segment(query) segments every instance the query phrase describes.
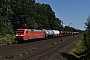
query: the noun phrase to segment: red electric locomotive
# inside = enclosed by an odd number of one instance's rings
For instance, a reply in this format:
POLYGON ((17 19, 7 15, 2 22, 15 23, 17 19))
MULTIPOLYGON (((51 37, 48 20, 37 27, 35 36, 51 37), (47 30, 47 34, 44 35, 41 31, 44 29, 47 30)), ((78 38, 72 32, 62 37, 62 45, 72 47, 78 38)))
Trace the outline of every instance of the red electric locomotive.
POLYGON ((28 40, 32 39, 36 39, 45 38, 45 34, 44 31, 40 30, 32 29, 17 29, 16 34, 16 41, 18 41, 19 42, 28 40))

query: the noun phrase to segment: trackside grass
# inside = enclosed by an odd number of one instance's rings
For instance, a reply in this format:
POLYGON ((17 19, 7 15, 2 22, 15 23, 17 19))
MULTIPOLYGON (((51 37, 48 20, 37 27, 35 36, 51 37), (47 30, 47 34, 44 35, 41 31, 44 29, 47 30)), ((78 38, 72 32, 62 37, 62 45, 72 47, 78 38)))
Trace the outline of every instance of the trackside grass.
POLYGON ((73 47, 70 53, 71 54, 78 58, 82 57, 80 56, 75 53, 80 53, 85 51, 86 47, 85 49, 84 43, 82 39, 84 38, 82 37, 77 43, 73 44, 73 46, 71 47, 73 47))
POLYGON ((22 52, 18 54, 14 54, 6 55, 6 57, 4 58, 9 59, 16 58, 20 56, 27 55, 25 54, 30 54, 30 52, 36 51, 36 50, 35 46, 34 48, 31 48, 31 50, 29 50, 22 52))

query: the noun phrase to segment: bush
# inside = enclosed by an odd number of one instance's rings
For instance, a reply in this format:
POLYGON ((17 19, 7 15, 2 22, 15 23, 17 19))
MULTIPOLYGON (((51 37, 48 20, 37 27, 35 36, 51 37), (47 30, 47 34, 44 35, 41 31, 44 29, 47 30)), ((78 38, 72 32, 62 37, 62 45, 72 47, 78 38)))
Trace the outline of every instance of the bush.
POLYGON ((14 35, 9 34, 5 34, 7 35, 1 37, 0 40, 0 44, 5 45, 12 44, 13 43, 17 43, 15 40, 15 39, 14 35))
POLYGON ((90 46, 90 32, 86 32, 82 35, 84 36, 83 40, 86 47, 87 48, 89 48, 90 46))

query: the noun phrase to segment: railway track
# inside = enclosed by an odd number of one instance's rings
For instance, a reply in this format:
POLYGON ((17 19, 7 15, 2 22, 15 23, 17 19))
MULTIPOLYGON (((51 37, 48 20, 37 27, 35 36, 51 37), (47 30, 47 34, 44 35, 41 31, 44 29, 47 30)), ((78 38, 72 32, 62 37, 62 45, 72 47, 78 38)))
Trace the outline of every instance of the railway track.
MULTIPOLYGON (((43 41, 33 42, 22 44, 14 44, 6 46, 0 47, 0 58, 5 58, 6 55, 15 54, 19 53, 23 51, 24 51, 29 48, 29 49, 35 46, 36 47, 37 47, 44 44, 48 44, 53 42, 57 40, 52 39, 54 40, 51 39, 47 39, 49 40, 45 40, 42 42, 43 41), (48 41, 51 40, 53 41, 48 41)), ((69 36, 65 37, 69 39, 71 37, 69 36)), ((61 39, 64 39, 64 37, 59 38, 61 39)), ((54 38, 57 39, 58 39, 58 38, 54 38)))
MULTIPOLYGON (((38 46, 44 43, 36 42, 31 42, 31 45, 30 43, 20 44, 14 44, 2 47, 0 50, 0 57, 5 57, 5 56, 13 53, 13 55, 15 51, 15 55, 17 53, 20 53, 20 51, 24 51, 28 48, 35 47, 33 46, 38 46)), ((46 41, 45 43, 47 43, 46 41)))
MULTIPOLYGON (((75 37, 62 43, 54 46, 42 51, 28 57, 22 60, 44 60, 48 59, 48 58, 59 50, 60 50, 65 46, 66 46, 76 39, 75 37)), ((78 39, 81 37, 77 38, 78 39)))
POLYGON ((79 36, 75 36, 74 38, 67 39, 67 40, 59 44, 55 45, 54 46, 43 50, 34 54, 30 55, 27 57, 20 59, 23 60, 46 60, 55 53, 58 52, 58 51, 64 49, 62 48, 66 46, 75 40, 79 40, 81 36, 77 37, 79 36))

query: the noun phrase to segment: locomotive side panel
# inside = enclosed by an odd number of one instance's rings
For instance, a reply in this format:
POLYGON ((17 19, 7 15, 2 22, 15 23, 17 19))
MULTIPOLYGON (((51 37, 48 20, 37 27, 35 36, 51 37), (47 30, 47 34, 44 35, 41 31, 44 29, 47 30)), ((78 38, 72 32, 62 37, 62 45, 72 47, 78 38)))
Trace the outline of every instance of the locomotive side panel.
POLYGON ((19 40, 24 41, 32 39, 45 38, 45 34, 44 31, 40 30, 30 29, 17 29, 16 33, 16 37, 17 41, 19 40))

